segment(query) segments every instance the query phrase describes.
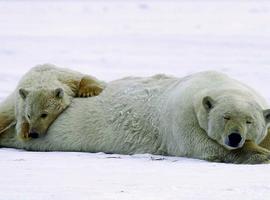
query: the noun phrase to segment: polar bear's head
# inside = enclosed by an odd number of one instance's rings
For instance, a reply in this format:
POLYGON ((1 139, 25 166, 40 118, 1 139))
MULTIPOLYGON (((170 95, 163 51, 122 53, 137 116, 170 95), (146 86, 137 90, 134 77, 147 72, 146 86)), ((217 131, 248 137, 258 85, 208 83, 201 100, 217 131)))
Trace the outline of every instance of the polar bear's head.
POLYGON ((266 135, 267 130, 270 119, 270 110, 264 110, 256 103, 241 99, 229 97, 230 98, 224 98, 214 99, 208 96, 203 98, 202 105, 203 110, 198 117, 199 122, 201 127, 207 132, 208 136, 222 145, 228 149, 234 149, 242 147, 246 140, 251 140, 258 144, 261 142, 266 135))
POLYGON ((23 100, 23 105, 24 103, 22 114, 29 124, 29 131, 28 138, 37 138, 45 134, 47 130, 52 123, 66 108, 70 103, 71 99, 64 91, 61 87, 56 89, 40 89, 31 91, 24 89, 20 89, 19 92, 20 95, 23 100))

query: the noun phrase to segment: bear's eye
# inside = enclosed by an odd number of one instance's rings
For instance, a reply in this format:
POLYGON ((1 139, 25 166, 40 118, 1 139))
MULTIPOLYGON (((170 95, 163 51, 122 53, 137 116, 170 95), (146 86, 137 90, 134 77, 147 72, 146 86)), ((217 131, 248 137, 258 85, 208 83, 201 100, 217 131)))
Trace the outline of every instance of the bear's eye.
POLYGON ((247 119, 246 124, 252 124, 252 122, 248 120, 247 119))
POLYGON ((31 116, 29 114, 27 115, 28 119, 31 119, 31 116))
POLYGON ((230 120, 230 117, 226 116, 222 117, 226 120, 230 120))
POLYGON ((43 113, 43 115, 42 113, 40 117, 43 118, 45 118, 49 115, 47 113, 43 113))

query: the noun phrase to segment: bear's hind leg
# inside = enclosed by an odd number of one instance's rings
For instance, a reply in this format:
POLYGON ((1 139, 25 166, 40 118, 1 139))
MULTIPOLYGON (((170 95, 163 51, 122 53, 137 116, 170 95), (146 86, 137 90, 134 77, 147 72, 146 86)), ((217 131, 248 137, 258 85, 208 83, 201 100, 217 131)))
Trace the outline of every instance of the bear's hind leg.
POLYGON ((4 132, 9 128, 14 125, 15 125, 15 121, 14 120, 16 119, 12 118, 8 117, 10 116, 2 115, 2 113, 0 113, 0 134, 4 132))
POLYGON ((10 96, 6 98, 2 103, 1 101, 0 108, 0 134, 6 131, 7 129, 16 124, 15 113, 14 98, 14 94, 11 94, 10 96))

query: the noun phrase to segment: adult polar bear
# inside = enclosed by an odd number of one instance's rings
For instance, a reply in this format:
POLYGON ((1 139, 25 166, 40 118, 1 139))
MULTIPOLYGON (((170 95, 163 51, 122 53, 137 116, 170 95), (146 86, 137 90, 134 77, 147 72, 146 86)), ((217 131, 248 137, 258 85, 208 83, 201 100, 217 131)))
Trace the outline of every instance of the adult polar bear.
POLYGON ((10 128, 0 139, 0 146, 7 147, 24 148, 29 150, 48 151, 78 151, 115 153, 124 154, 147 153, 198 158, 212 161, 238 163, 269 163, 270 151, 256 145, 265 137, 269 119, 269 110, 264 110, 267 106, 262 97, 246 86, 218 72, 202 72, 182 79, 160 75, 148 78, 127 78, 111 82, 100 96, 88 99, 75 99, 71 105, 51 126, 46 137, 24 142, 16 139, 14 128, 10 128))

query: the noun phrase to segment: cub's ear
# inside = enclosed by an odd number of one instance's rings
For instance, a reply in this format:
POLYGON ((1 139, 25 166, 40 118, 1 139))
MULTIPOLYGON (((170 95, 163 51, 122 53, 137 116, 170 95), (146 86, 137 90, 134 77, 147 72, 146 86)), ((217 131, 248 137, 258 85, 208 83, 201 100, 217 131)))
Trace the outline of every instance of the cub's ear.
POLYGON ((266 121, 266 123, 270 123, 270 109, 267 109, 263 111, 263 114, 266 121))
POLYGON ((210 96, 206 96, 205 98, 204 96, 202 103, 204 107, 207 111, 210 111, 214 106, 215 102, 210 96))
POLYGON ((27 97, 29 93, 30 92, 25 89, 21 88, 19 89, 19 93, 21 97, 21 98, 25 100, 27 97))
POLYGON ((57 90, 56 88, 54 92, 55 96, 55 97, 59 98, 63 98, 64 96, 64 90, 61 88, 57 88, 57 90))

